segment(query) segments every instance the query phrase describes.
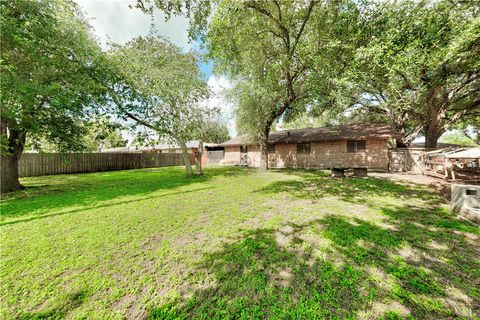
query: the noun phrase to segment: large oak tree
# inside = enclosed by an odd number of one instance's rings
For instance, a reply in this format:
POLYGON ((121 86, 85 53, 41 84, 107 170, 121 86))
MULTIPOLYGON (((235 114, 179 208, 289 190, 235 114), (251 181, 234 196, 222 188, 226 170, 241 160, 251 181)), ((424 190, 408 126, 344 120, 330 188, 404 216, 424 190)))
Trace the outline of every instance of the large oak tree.
POLYGON ((2 95, 1 110, 1 191, 5 192, 21 188, 18 178, 18 163, 24 148, 27 135, 32 140, 44 139, 54 143, 65 149, 77 149, 81 147, 79 137, 83 132, 82 125, 87 107, 92 107, 103 94, 103 88, 97 81, 100 77, 97 69, 101 55, 101 49, 90 33, 88 22, 77 5, 70 0, 19 0, 17 1, 1 1, 1 71, 2 75, 1 88, 2 95))
POLYGON ((356 52, 355 67, 350 71, 357 89, 358 104, 353 109, 368 116, 386 120, 405 134, 402 144, 407 145, 421 132, 425 135, 425 147, 435 148, 439 137, 447 130, 453 128, 460 122, 474 124, 480 112, 480 7, 472 2, 439 0, 439 1, 428 0, 422 1, 404 0, 391 3, 382 3, 364 7, 362 16, 366 23, 363 33, 365 44, 356 52))
POLYGON ((287 1, 224 1, 218 2, 206 35, 206 41, 210 56, 215 62, 216 71, 227 74, 234 83, 232 94, 237 103, 236 115, 239 127, 259 142, 262 155, 261 168, 267 168, 268 146, 268 137, 273 123, 283 117, 293 118, 301 111, 313 104, 327 109, 331 102, 331 92, 336 89, 335 77, 342 73, 348 61, 347 57, 352 51, 352 43, 346 39, 353 39, 357 18, 357 11, 350 1, 322 1, 318 0, 302 1, 291 0, 287 1))

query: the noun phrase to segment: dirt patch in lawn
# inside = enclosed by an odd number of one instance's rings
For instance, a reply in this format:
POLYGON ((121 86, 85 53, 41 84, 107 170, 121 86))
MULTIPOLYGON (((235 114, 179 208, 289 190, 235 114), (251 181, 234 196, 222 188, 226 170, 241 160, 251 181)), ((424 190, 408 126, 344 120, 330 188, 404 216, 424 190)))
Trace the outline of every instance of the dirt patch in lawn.
POLYGON ((411 186, 425 186, 435 191, 442 196, 443 199, 450 200, 450 183, 438 178, 420 174, 396 173, 387 173, 371 172, 369 176, 381 179, 385 179, 390 181, 397 182, 411 186))
POLYGON ((159 247, 161 243, 165 240, 165 236, 161 234, 154 234, 146 239, 144 243, 142 245, 142 249, 149 250, 155 249, 159 247))

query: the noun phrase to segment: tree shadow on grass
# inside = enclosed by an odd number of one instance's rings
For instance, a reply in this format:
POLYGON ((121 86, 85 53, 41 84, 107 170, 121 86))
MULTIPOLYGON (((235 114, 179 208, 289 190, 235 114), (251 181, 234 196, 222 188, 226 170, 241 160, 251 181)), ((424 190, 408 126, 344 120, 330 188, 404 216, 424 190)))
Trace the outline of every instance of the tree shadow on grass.
POLYGON ((152 319, 196 318, 209 319, 238 318, 243 319, 264 318, 289 319, 402 318, 435 319, 450 319, 454 318, 475 319, 480 313, 480 274, 478 270, 478 228, 466 222, 459 221, 437 208, 428 210, 408 207, 382 209, 391 218, 388 225, 377 224, 353 217, 331 215, 301 224, 289 224, 279 229, 256 229, 245 231, 242 237, 225 244, 221 250, 205 255, 198 267, 200 275, 213 275, 213 280, 182 298, 152 310, 148 316, 152 319), (421 217, 418 223, 414 217, 421 217))
POLYGON ((77 212, 79 206, 89 208, 98 207, 102 202, 125 196, 139 196, 140 200, 150 193, 163 190, 170 191, 186 186, 204 183, 216 178, 225 176, 232 177, 247 175, 251 171, 240 168, 232 167, 222 167, 206 168, 203 176, 186 177, 183 168, 176 167, 162 168, 105 172, 86 174, 48 176, 28 178, 26 185, 32 182, 32 187, 36 185, 43 185, 42 187, 30 188, 2 197, 0 218, 9 220, 33 213, 37 216, 48 215, 59 211, 63 208, 74 206, 77 212))
POLYGON ((172 192, 163 194, 159 196, 149 196, 136 198, 133 200, 123 201, 119 201, 112 203, 110 202, 107 204, 90 206, 79 209, 64 211, 57 213, 48 213, 40 215, 33 216, 29 216, 25 218, 19 218, 14 220, 10 220, 5 222, 0 222, 0 226, 7 225, 15 224, 25 222, 57 216, 62 215, 76 213, 89 210, 126 204, 141 201, 153 199, 158 199, 167 196, 177 195, 181 194, 185 194, 212 189, 212 187, 208 187, 206 188, 199 188, 191 190, 181 191, 172 192))
POLYGON ((87 290, 80 290, 65 295, 63 303, 59 307, 53 308, 48 308, 45 310, 39 311, 25 312, 18 318, 23 320, 32 319, 64 319, 72 311, 80 306, 84 303, 88 301, 90 294, 87 290))
POLYGON ((332 178, 326 171, 312 170, 279 170, 279 172, 298 178, 295 180, 274 181, 269 185, 256 191, 264 194, 287 193, 299 199, 306 199, 317 200, 329 195, 337 197, 342 200, 348 202, 361 202, 365 201, 367 197, 374 196, 382 197, 386 196, 403 197, 415 197, 423 200, 432 205, 441 203, 443 200, 437 196, 434 192, 431 192, 420 185, 414 186, 397 183, 386 179, 370 178, 332 178))
POLYGON ((213 319, 256 319, 267 318, 308 319, 334 317, 347 318, 369 297, 361 295, 360 288, 366 285, 362 272, 349 265, 337 267, 329 261, 313 260, 310 253, 306 252, 299 253, 279 245, 276 240, 276 229, 257 229, 245 233, 244 237, 238 241, 224 246, 223 250, 206 256, 199 267, 214 273, 215 278, 210 287, 196 291, 190 299, 165 305, 151 311, 149 317, 153 319, 175 319, 190 318, 213 319))

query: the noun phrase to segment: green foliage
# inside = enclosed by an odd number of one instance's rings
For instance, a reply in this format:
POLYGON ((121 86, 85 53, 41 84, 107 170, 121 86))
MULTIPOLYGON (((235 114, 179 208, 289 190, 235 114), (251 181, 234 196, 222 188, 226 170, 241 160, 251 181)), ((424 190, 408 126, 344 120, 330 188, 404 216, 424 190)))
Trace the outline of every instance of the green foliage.
POLYGON ((117 105, 120 115, 134 120, 136 125, 146 127, 153 130, 160 138, 171 140, 175 142, 192 140, 198 136, 201 125, 208 116, 208 110, 200 106, 200 102, 208 96, 208 89, 197 64, 197 59, 193 53, 182 53, 180 48, 159 37, 153 35, 144 38, 139 37, 132 40, 123 46, 115 45, 111 52, 111 60, 122 82, 115 89, 112 99, 117 105))
POLYGON ((229 135, 227 126, 218 122, 208 121, 203 126, 202 132, 203 130, 202 138, 205 142, 216 143, 222 143, 230 139, 230 135, 229 135))
POLYGON ((34 140, 43 139, 58 145, 60 149, 80 150, 82 140, 77 138, 84 132, 82 124, 87 106, 94 111, 104 90, 97 80, 97 71, 101 58, 101 48, 91 35, 88 23, 78 6, 72 1, 49 0, 43 1, 29 0, 1 1, 1 73, 2 109, 1 113, 2 135, 6 135, 6 128, 20 137, 18 140, 12 133, 8 148, 12 148, 21 144, 27 134, 34 140))
POLYGON ((86 146, 85 151, 93 152, 97 152, 103 149, 110 148, 125 147, 127 143, 127 139, 126 141, 121 134, 121 127, 118 123, 114 123, 110 121, 108 117, 100 117, 85 124, 87 133, 83 138, 83 144, 86 146))
POLYGON ((356 115, 367 119, 376 118, 389 122, 406 134, 405 143, 411 142, 421 132, 426 135, 427 143, 434 145, 443 132, 451 128, 461 120, 468 122, 480 113, 480 101, 478 95, 480 88, 480 13, 474 2, 454 2, 446 0, 434 1, 421 1, 404 0, 396 2, 374 3, 361 8, 365 21, 361 36, 361 47, 357 50, 350 76, 355 86, 347 87, 357 103, 352 109, 356 115))
POLYGON ((292 119, 309 106, 315 105, 319 113, 330 106, 338 84, 334 78, 341 73, 351 51, 351 45, 346 40, 354 35, 357 18, 357 11, 350 1, 325 2, 321 1, 230 1, 218 1, 206 35, 208 54, 215 62, 214 66, 217 72, 228 74, 233 80, 235 85, 230 94, 237 106, 236 113, 239 131, 248 133, 254 138, 265 144, 265 138, 273 123, 280 118, 292 119))
MULTIPOLYGON (((110 122, 109 117, 99 117, 82 124, 82 130, 83 134, 79 137, 82 148, 81 150, 85 152, 99 152, 103 149, 109 148, 126 147, 127 141, 121 136, 121 128, 120 124, 110 122)), ((58 148, 58 146, 45 139, 34 139, 27 137, 24 150, 40 152, 61 152, 62 150, 58 148)))
POLYGON ((204 39, 204 37, 209 17, 212 11, 213 6, 217 0, 137 0, 135 6, 145 12, 152 14, 155 6, 167 15, 167 19, 174 15, 182 15, 186 17, 190 20, 189 37, 191 40, 200 39, 204 39))
POLYGON ((133 120, 133 129, 140 127, 149 130, 137 136, 143 141, 155 141, 162 140, 175 143, 182 147, 185 165, 188 176, 192 171, 189 162, 185 143, 190 140, 202 138, 203 128, 206 121, 215 115, 216 110, 201 106, 202 101, 208 97, 209 93, 206 83, 198 66, 196 56, 192 53, 182 53, 181 49, 162 38, 154 35, 150 35, 146 37, 138 37, 122 46, 114 45, 110 53, 115 72, 119 77, 112 87, 112 101, 116 105, 119 115, 133 120), (149 140, 150 135, 156 136, 149 140))
POLYGON ((292 129, 311 128, 327 126, 334 125, 341 123, 338 114, 336 117, 324 116, 317 116, 319 117, 312 116, 308 113, 301 113, 301 114, 292 119, 288 119, 290 120, 282 123, 282 129, 292 129))
POLYGON ((477 143, 461 131, 453 131, 442 136, 440 140, 441 142, 455 144, 469 146, 475 145, 477 143))

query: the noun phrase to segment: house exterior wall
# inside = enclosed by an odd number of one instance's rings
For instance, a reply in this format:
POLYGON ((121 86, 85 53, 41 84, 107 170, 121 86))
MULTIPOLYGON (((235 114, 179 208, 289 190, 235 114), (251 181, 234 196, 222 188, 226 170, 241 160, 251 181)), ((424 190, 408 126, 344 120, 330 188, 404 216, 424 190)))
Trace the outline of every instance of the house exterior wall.
POLYGON ((224 164, 231 164, 229 165, 238 164, 240 161, 240 147, 238 146, 232 146, 228 147, 225 147, 224 162, 224 164))
MULTIPOLYGON (((355 167, 375 169, 388 170, 388 140, 367 140, 365 152, 348 153, 346 140, 341 141, 319 142, 310 143, 310 153, 306 154, 297 154, 297 144, 275 144, 275 151, 269 153, 269 168, 310 168, 355 167)), ((225 164, 237 164, 240 160, 240 147, 225 147, 225 164)), ((257 167, 260 163, 261 154, 258 146, 248 146, 248 153, 249 165, 257 167)))
POLYGON ((310 153, 306 154, 297 154, 297 144, 279 144, 275 145, 275 152, 269 153, 269 165, 273 168, 301 167, 308 168, 354 167, 361 167, 388 170, 388 140, 366 140, 366 152, 347 153, 347 147, 346 140, 342 141, 320 142, 310 144, 310 153))
MULTIPOLYGON (((232 146, 228 147, 225 147, 224 160, 224 164, 241 164, 240 146, 232 146)), ((261 154, 259 146, 251 145, 247 145, 247 163, 249 166, 258 167, 260 164, 261 154)))

